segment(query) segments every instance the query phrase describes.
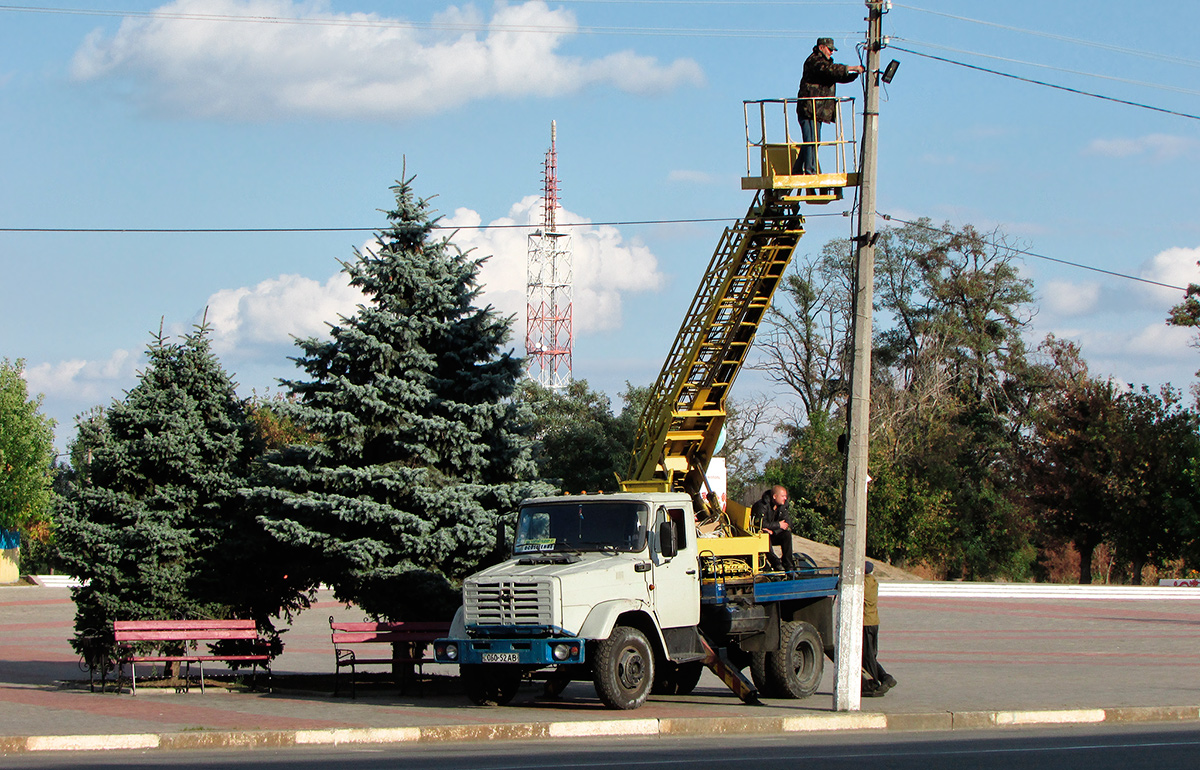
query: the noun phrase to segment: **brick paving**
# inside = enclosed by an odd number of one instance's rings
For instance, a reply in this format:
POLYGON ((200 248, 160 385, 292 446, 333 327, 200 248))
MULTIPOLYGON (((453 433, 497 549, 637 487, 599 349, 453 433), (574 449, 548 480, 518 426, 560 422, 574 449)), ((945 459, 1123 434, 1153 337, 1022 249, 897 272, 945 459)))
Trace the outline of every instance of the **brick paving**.
MULTIPOLYGON (((880 601, 882 620, 880 660, 901 684, 884 698, 863 700, 863 712, 899 717, 956 712, 1147 707, 1196 707, 1200 702, 1200 601, 1048 599, 958 599, 884 595, 880 601)), ((615 720, 714 720, 713 725, 739 719, 829 715, 832 709, 833 665, 829 662, 819 694, 805 701, 770 701, 764 706, 744 706, 708 672, 693 695, 678 698, 652 697, 645 707, 629 713, 603 709, 588 683, 573 683, 559 700, 542 699, 538 686, 525 686, 511 707, 475 708, 447 682, 402 694, 393 689, 361 690, 359 699, 333 698, 327 689, 259 693, 192 690, 186 693, 139 688, 139 694, 90 693, 71 646, 74 608, 66 588, 0 587, 0 740, 14 736, 114 735, 242 730, 279 731, 418 727, 423 729, 615 720)), ((342 606, 324 592, 315 606, 299 616, 284 637, 287 647, 273 667, 278 676, 333 673, 327 617, 357 621, 362 613, 342 606)), ((453 668, 430 666, 427 671, 449 675, 453 668)))

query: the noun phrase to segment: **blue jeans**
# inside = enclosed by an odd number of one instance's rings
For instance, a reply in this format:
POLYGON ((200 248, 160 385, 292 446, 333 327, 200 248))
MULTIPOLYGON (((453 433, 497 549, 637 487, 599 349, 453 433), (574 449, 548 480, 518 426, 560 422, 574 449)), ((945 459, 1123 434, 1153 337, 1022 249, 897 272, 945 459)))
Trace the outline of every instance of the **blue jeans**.
POLYGON ((817 173, 817 146, 820 141, 820 122, 808 119, 800 120, 800 125, 803 143, 800 148, 800 152, 794 170, 798 174, 812 175, 817 173))

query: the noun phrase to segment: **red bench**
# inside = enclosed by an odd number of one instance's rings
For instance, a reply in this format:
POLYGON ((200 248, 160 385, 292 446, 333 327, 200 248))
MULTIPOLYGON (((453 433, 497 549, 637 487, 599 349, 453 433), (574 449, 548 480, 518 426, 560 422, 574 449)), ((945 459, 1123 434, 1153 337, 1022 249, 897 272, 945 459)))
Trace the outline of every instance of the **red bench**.
POLYGON ((184 681, 186 691, 191 662, 199 665, 201 693, 204 691, 204 662, 251 663, 253 682, 260 666, 266 671, 269 686, 271 656, 268 643, 260 638, 254 620, 142 620, 142 621, 114 621, 114 638, 117 644, 118 686, 119 691, 124 664, 129 662, 131 669, 131 694, 136 694, 136 663, 187 663, 184 681), (199 643, 221 640, 252 640, 254 649, 262 651, 249 654, 200 654, 197 648, 199 643), (148 642, 175 642, 180 649, 179 654, 137 654, 133 645, 148 642))
POLYGON ((331 615, 329 621, 336 662, 334 696, 338 694, 340 686, 340 670, 345 667, 350 667, 352 697, 356 697, 356 668, 362 665, 386 665, 402 667, 401 681, 398 683, 403 694, 408 679, 412 677, 414 667, 423 676, 422 664, 434 660, 425 655, 426 649, 436 639, 445 637, 449 633, 450 624, 446 622, 414 621, 380 622, 335 622, 331 615), (392 645, 392 654, 388 657, 359 657, 351 645, 386 643, 392 645))

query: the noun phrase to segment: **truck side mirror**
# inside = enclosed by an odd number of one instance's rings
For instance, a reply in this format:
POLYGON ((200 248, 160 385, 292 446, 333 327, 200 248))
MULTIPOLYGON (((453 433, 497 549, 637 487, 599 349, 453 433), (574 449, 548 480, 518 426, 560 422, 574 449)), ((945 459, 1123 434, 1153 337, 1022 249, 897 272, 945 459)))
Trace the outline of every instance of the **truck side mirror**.
POLYGON ((659 548, 661 555, 665 558, 671 558, 678 554, 678 547, 677 532, 673 521, 667 520, 659 524, 659 548))

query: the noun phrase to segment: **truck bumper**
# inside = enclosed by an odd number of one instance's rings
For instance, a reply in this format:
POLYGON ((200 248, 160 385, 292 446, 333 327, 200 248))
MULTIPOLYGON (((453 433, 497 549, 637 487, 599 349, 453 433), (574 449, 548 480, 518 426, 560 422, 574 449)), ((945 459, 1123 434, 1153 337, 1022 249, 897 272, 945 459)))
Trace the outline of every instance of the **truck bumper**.
POLYGON ((531 639, 439 639, 434 644, 435 660, 440 663, 457 663, 467 665, 501 663, 541 667, 551 665, 583 663, 585 659, 585 644, 583 639, 558 637, 531 639))

